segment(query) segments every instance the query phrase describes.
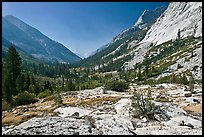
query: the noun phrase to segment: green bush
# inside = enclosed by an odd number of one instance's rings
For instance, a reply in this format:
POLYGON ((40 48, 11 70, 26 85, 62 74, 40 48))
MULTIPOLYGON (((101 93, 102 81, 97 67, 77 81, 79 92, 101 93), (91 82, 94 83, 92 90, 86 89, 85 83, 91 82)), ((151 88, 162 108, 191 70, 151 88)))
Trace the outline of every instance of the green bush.
POLYGON ((63 104, 63 101, 61 96, 58 92, 54 97, 54 101, 57 106, 59 106, 63 104))
POLYGON ((38 101, 34 93, 30 93, 27 91, 23 91, 25 92, 22 92, 17 95, 13 97, 13 102, 15 106, 22 105, 24 105, 37 102, 38 101))
POLYGON ((44 91, 39 93, 38 96, 38 98, 44 98, 49 96, 52 95, 52 91, 51 91, 47 89, 45 90, 44 91))
POLYGON ((119 81, 118 80, 114 80, 114 81, 107 83, 105 88, 109 90, 118 91, 120 92, 124 92, 125 90, 126 88, 127 90, 129 85, 125 82, 119 81))
POLYGON ((152 85, 156 84, 157 81, 153 79, 147 79, 149 80, 145 80, 143 83, 143 84, 152 85))
POLYGON ((137 93, 135 92, 131 99, 132 99, 132 105, 133 109, 134 117, 138 117, 137 118, 141 116, 143 116, 149 119, 154 119, 154 111, 155 107, 153 103, 151 101, 152 97, 151 96, 151 92, 148 92, 147 98, 146 96, 145 98, 144 93, 137 93))

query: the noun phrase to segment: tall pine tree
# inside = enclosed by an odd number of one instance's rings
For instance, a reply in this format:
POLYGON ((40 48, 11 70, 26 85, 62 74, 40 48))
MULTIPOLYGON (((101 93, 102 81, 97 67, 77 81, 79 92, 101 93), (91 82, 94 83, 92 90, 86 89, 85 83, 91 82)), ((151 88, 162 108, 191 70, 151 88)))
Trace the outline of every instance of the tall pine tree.
POLYGON ((20 78, 21 72, 21 58, 19 54, 13 46, 10 46, 6 55, 4 64, 3 73, 3 83, 2 87, 3 93, 7 101, 10 102, 12 101, 12 95, 17 95, 18 93, 16 86, 16 81, 19 76, 20 78))

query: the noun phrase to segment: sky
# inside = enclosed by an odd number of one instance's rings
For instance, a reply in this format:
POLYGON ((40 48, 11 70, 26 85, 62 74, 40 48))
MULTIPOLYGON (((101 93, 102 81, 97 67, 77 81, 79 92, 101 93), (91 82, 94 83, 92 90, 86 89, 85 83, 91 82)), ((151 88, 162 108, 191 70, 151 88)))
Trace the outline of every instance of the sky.
POLYGON ((82 57, 86 57, 99 48, 108 43, 116 36, 121 32, 126 29, 134 25, 139 17, 143 12, 145 10, 149 10, 154 9, 161 6, 168 6, 169 2, 2 2, 2 16, 12 15, 18 18, 33 27, 37 29, 50 38, 61 43, 73 52, 76 53, 82 57))

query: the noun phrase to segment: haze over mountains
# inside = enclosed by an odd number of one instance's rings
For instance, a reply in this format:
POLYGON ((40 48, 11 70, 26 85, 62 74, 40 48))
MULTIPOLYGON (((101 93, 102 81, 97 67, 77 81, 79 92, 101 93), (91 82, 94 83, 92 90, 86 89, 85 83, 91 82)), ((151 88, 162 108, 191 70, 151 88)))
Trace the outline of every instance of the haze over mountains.
MULTIPOLYGON (((142 40, 146 34, 146 33, 151 25, 155 22, 158 17, 165 11, 167 7, 163 6, 161 7, 159 7, 153 10, 146 10, 144 11, 136 22, 135 25, 123 31, 115 37, 114 37, 112 41, 101 48, 100 48, 94 52, 95 54, 82 61, 82 64, 90 65, 91 64, 97 65, 102 63, 103 62, 107 62, 103 65, 105 66, 108 66, 110 59, 112 59, 116 57, 117 56, 126 56, 125 54, 130 52, 131 51, 127 49, 127 43, 128 43, 134 40, 138 42, 142 40), (99 59, 100 57, 101 59, 101 60, 99 59)), ((126 59, 120 60, 120 59, 116 62, 121 62, 118 64, 122 65, 125 61, 129 61, 126 59)), ((129 59, 130 59, 130 57, 126 57, 129 59)), ((118 68, 118 65, 117 67, 114 68, 118 68)))
MULTIPOLYGON (((165 7, 161 7, 154 10, 144 11, 137 21, 135 25, 124 31, 117 36, 110 42, 106 48, 104 48, 95 54, 84 60, 83 60, 81 64, 92 66, 96 69, 100 69, 104 71, 111 71, 125 69, 125 70, 134 69, 136 64, 142 65, 146 59, 151 60, 157 56, 161 56, 160 51, 165 50, 158 46, 170 40, 174 40, 171 43, 178 38, 178 31, 180 34, 180 39, 188 39, 188 37, 202 37, 202 3, 198 2, 197 3, 191 2, 177 2, 173 3, 170 3, 167 9, 165 7), (152 48, 156 51, 154 54, 150 52, 152 48), (153 55, 149 58, 148 54, 153 55), (153 15, 156 18, 152 18, 153 15)), ((192 50, 187 50, 190 46, 194 46, 189 43, 189 47, 185 47, 188 52, 183 53, 184 57, 180 58, 180 56, 177 57, 178 62, 175 62, 175 60, 171 60, 172 62, 172 66, 168 66, 168 70, 169 69, 177 70, 175 66, 179 64, 183 64, 184 68, 181 72, 187 71, 188 69, 192 70, 195 66, 199 66, 198 68, 202 68, 202 62, 201 58, 202 54, 201 50, 202 46, 202 41, 200 38, 198 43, 198 47, 192 50), (190 52, 195 52, 195 56, 193 60, 190 60, 190 65, 184 65, 188 62, 184 62, 185 58, 190 55, 190 52)), ((201 78, 201 70, 199 69, 196 73, 197 78, 201 78)), ((185 52, 180 49, 177 51, 171 53, 181 52, 185 52)), ((171 54, 166 54, 166 58, 171 56, 171 54)), ((157 60, 158 63, 163 60, 157 60)), ((158 66, 159 64, 155 64, 153 65, 158 66)))
POLYGON ((8 16, 2 17, 2 37, 13 44, 17 47, 23 50, 29 55, 35 58, 42 60, 46 62, 52 62, 69 63, 81 60, 82 59, 68 49, 63 45, 56 41, 52 40, 43 34, 38 30, 30 26, 19 19, 11 15, 6 15, 8 16))

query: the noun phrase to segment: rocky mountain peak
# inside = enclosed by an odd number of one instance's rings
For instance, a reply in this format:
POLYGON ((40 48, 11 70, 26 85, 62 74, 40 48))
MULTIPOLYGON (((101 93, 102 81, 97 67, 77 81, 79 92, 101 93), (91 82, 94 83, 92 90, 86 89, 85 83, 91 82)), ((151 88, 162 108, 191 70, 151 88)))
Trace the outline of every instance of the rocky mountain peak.
POLYGON ((145 10, 142 14, 137 21, 134 26, 136 26, 140 28, 140 29, 144 27, 146 24, 152 23, 165 11, 167 7, 165 6, 161 6, 163 7, 159 7, 153 10, 145 10))

